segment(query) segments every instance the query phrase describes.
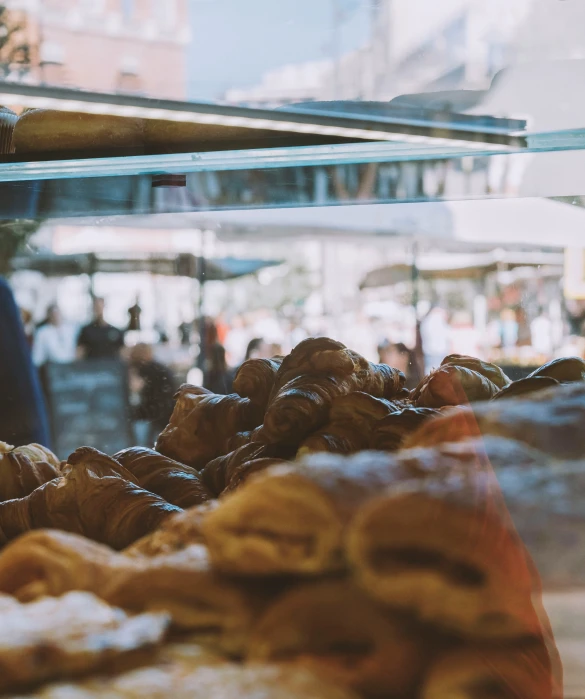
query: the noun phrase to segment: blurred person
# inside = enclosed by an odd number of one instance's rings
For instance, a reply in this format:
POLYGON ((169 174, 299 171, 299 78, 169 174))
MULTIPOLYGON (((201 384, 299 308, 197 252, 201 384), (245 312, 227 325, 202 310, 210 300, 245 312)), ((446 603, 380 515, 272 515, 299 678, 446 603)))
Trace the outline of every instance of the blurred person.
POLYGON ((33 313, 28 309, 20 306, 20 311, 21 319, 27 341, 30 347, 32 348, 35 332, 35 326, 33 317, 33 313))
POLYGON ((34 336, 32 352, 33 361, 36 366, 41 367, 50 362, 55 363, 68 363, 74 361, 76 357, 76 345, 75 330, 63 320, 61 312, 56 304, 52 304, 47 308, 46 322, 38 328, 34 336))
POLYGON ((248 343, 250 339, 250 332, 241 316, 235 316, 232 320, 231 326, 228 331, 225 339, 224 348, 225 346, 228 362, 233 366, 238 366, 244 359, 248 343))
POLYGON ((157 436, 167 425, 174 407, 174 396, 177 386, 171 370, 163 364, 155 360, 152 346, 145 343, 140 343, 129 350, 129 376, 131 392, 136 396, 136 403, 131 406, 130 414, 133 421, 147 423, 147 440, 149 444, 153 444, 157 436))
POLYGON ((8 283, 0 277, 0 384, 2 388, 2 399, 0 403, 0 439, 15 446, 20 446, 31 443, 38 443, 50 448, 49 424, 42 391, 38 375, 33 364, 29 345, 27 341, 19 311, 8 283))
POLYGON ((473 323, 473 319, 471 313, 464 311, 458 311, 453 316, 450 326, 449 334, 450 344, 450 353, 460 354, 477 357, 481 354, 480 349, 480 339, 479 334, 473 323))
POLYGON ((538 315, 530 324, 530 328, 531 344, 534 351, 543 357, 550 358, 553 352, 553 331, 552 322, 541 308, 538 315))
POLYGON ((246 349, 245 357, 244 361, 255 358, 271 358, 270 351, 270 347, 263 338, 257 337, 250 340, 246 349))
POLYGON ((517 347, 519 327, 515 311, 511 308, 506 308, 501 311, 500 318, 500 325, 501 343, 503 351, 517 347))
POLYGON ((96 296, 93 300, 93 318, 91 322, 82 328, 77 341, 77 355, 79 359, 112 359, 119 358, 121 350, 124 346, 124 332, 108 323, 104 318, 105 300, 96 296))
POLYGON ((379 362, 402 371, 406 377, 406 388, 411 389, 415 388, 423 378, 416 359, 415 352, 411 350, 402 342, 392 343, 385 339, 378 347, 378 354, 379 362))
POLYGON ((441 362, 445 356, 449 354, 450 349, 449 340, 449 326, 446 311, 442 308, 434 305, 420 323, 420 340, 424 354, 425 370, 427 373, 440 366, 441 362))
POLYGON ((226 395, 232 392, 233 373, 229 369, 226 360, 226 354, 225 349, 220 343, 215 343, 210 349, 206 358, 206 364, 203 376, 203 387, 217 394, 226 395))

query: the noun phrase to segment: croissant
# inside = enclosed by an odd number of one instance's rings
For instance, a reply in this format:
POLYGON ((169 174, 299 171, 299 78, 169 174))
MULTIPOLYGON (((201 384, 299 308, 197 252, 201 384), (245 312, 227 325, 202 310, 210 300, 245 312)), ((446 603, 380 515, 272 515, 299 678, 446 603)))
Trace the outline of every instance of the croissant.
POLYGON ((3 612, 0 630, 0 692, 16 696, 16 692, 47 681, 101 671, 112 666, 115 661, 132 657, 162 643, 168 624, 167 616, 160 614, 147 614, 130 618, 119 609, 114 609, 92 595, 80 592, 72 592, 60 598, 46 598, 31 604, 22 605, 17 602, 3 612))
POLYGON ((371 436, 369 446, 374 449, 385 451, 396 451, 401 447, 404 440, 407 435, 415 430, 423 423, 430 418, 441 414, 437 410, 430 408, 418 408, 409 406, 390 414, 374 425, 371 436))
POLYGON ((484 376, 497 386, 498 388, 503 389, 512 382, 510 380, 499 366, 470 356, 455 354, 450 354, 442 360, 441 366, 451 364, 460 367, 465 367, 474 371, 484 376))
POLYGON ((123 465, 137 480, 139 486, 162 497, 168 502, 183 509, 200 504, 211 498, 211 494, 201 481, 197 472, 193 469, 160 454, 153 450, 139 447, 134 447, 118 453, 113 458, 123 465))
MULTIPOLYGON (((82 450, 82 460, 66 470, 65 475, 41 486, 26 497, 0 503, 0 542, 6 542, 29 530, 43 528, 54 528, 81 534, 117 549, 125 548, 142 536, 156 528, 169 515, 180 510, 157 496, 142 489, 117 475, 98 476, 92 469, 95 450, 82 450)), ((112 459, 113 469, 122 468, 112 459)), ((109 459, 100 453, 100 462, 109 459)), ((70 461, 78 461, 75 456, 70 461)))
POLYGON ((585 415, 585 385, 580 382, 567 385, 554 387, 533 393, 523 399, 495 401, 449 411, 443 415, 426 422, 406 439, 404 446, 430 446, 452 441, 459 441, 484 435, 495 435, 519 441, 559 459, 577 459, 585 457, 585 431, 582 426, 585 415))
POLYGON ((341 343, 325 337, 318 337, 305 339, 297 345, 288 356, 283 359, 273 387, 272 398, 286 384, 298 377, 307 374, 322 374, 333 375, 343 377, 355 372, 355 364, 350 351, 341 343))
POLYGON ((219 506, 219 500, 210 500, 202 504, 172 515, 162 522, 160 527, 143 537, 122 552, 128 556, 152 556, 180 551, 193 544, 205 544, 201 526, 204 518, 219 506))
POLYGON ((351 374, 343 377, 328 375, 315 375, 307 374, 298 377, 285 385, 273 398, 267 409, 262 430, 262 439, 274 443, 297 445, 313 432, 324 425, 327 421, 333 398, 350 393, 355 390, 355 379, 351 374))
POLYGON ((53 454, 39 445, 34 444, 16 448, 11 447, 4 443, 0 442, 0 502, 11 499, 23 497, 31 493, 37 487, 59 476, 59 462, 53 454))
POLYGON ((547 376, 533 376, 535 377, 521 379, 513 382, 501 390, 494 396, 493 400, 497 400, 509 398, 515 398, 539 391, 560 384, 557 380, 547 376))
POLYGON ((252 403, 259 406, 264 412, 268 404, 274 385, 277 373, 282 363, 282 358, 275 358, 271 359, 251 359, 244 362, 239 368, 234 378, 233 385, 233 390, 239 395, 243 397, 249 398, 252 403))
POLYGON ((215 395, 204 389, 184 384, 176 395, 176 404, 169 424, 158 438, 156 449, 162 454, 199 470, 216 457, 226 453, 228 441, 236 433, 251 430, 262 422, 262 410, 252 404, 248 398, 242 398, 234 394, 225 396, 215 395))
POLYGON ((354 362, 354 375, 356 379, 356 390, 361 391, 376 397, 392 399, 407 396, 409 392, 405 387, 406 376, 398 370, 390 367, 384 364, 377 364, 369 362, 359 354, 353 351, 348 351, 354 362))
POLYGON ((286 464, 287 460, 273 457, 273 458, 263 457, 265 458, 257 458, 240 464, 232 470, 232 474, 223 491, 221 497, 225 496, 238 488, 251 476, 256 473, 266 470, 272 466, 286 464))
POLYGON ((545 377, 553 378, 561 383, 581 382, 585 380, 585 361, 578 357, 564 357, 553 360, 549 362, 530 374, 528 378, 545 377))
POLYGON ((450 364, 446 364, 429 374, 414 391, 413 401, 417 407, 440 408, 445 406, 465 404, 469 402, 488 400, 494 397, 498 391, 498 387, 483 375, 471 369, 450 364))
POLYGON ((343 548, 346 527, 361 503, 378 494, 383 487, 393 481, 412 477, 413 472, 409 464, 402 464, 388 455, 375 452, 362 452, 350 457, 324 453, 310 455, 295 464, 274 466, 257 474, 223 499, 220 507, 204 518, 202 528, 214 565, 224 572, 248 575, 295 573, 312 575, 345 568, 343 548))
POLYGON ((379 399, 362 392, 357 392, 336 398, 332 401, 328 424, 308 437, 300 446, 298 454, 323 451, 348 454, 369 448, 370 434, 377 422, 394 410, 398 409, 398 404, 383 399, 379 399))
MULTIPOLYGON (((446 470, 440 455, 429 450, 428 458, 435 461, 436 471, 421 479, 413 479, 407 484, 390 485, 382 495, 366 502, 351 522, 347 537, 347 552, 358 580, 372 597, 392 608, 415 614, 419 619, 470 638, 504 640, 541 635, 544 621, 533 603, 533 596, 537 591, 532 563, 513 527, 498 489, 497 480, 488 464, 480 464, 481 454, 471 455, 471 460, 446 470)), ((420 456, 416 450, 411 458, 420 456)))
POLYGON ((412 696, 428 663, 428 654, 423 635, 412 628, 408 621, 387 615, 361 591, 347 581, 333 580, 307 584, 293 589, 285 594, 269 607, 256 626, 250 641, 249 660, 256 662, 278 661, 284 658, 298 666, 304 666, 358 692, 362 696, 397 697, 412 696))
POLYGON ((119 477, 135 485, 139 485, 138 478, 114 458, 108 456, 93 447, 84 446, 79 448, 68 457, 67 461, 63 464, 61 469, 62 475, 67 475, 74 471, 86 471, 90 472, 92 476, 99 478, 108 477, 119 477))
POLYGON ((246 431, 237 433, 227 440, 227 453, 234 451, 240 447, 254 440, 252 439, 253 431, 246 431))
POLYGON ((476 699, 476 697, 508 697, 516 699, 559 699, 563 696, 562 683, 562 671, 554 671, 547 649, 542 643, 526 642, 507 648, 479 647, 453 650, 443 655, 435 661, 425 681, 423 690, 421 695, 422 699, 476 699))

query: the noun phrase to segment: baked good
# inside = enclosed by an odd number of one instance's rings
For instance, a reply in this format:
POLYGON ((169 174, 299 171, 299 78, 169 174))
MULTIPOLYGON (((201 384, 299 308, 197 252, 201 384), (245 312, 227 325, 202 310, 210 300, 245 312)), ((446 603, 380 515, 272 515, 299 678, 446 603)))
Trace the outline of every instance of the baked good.
POLYGON ((124 554, 131 556, 152 556, 181 550, 192 544, 204 544, 205 541, 201 527, 204 517, 219 506, 219 501, 211 500, 202 504, 172 515, 163 521, 161 525, 153 531, 140 539, 124 550, 124 554))
POLYGON ((72 112, 57 110, 33 109, 22 114, 15 125, 13 140, 16 154, 69 151, 92 151, 122 148, 138 148, 144 145, 143 120, 138 118, 72 112))
POLYGON ((407 435, 414 431, 423 423, 430 418, 440 414, 436 409, 430 408, 419 408, 412 406, 408 406, 389 414, 374 425, 369 440, 369 448, 384 451, 396 451, 401 447, 407 435))
POLYGON ((483 375, 469 368, 452 364, 445 364, 425 377, 413 393, 412 400, 417 407, 440 408, 451 405, 459 405, 472 402, 489 400, 495 396, 499 390, 497 386, 483 375))
POLYGON ((0 107, 0 155, 14 153, 14 144, 13 139, 14 131, 18 118, 15 112, 5 107, 0 107))
POLYGON ((247 461, 237 466, 233 471, 228 483, 222 492, 220 497, 224 497, 235 490, 240 487, 253 475, 274 466, 287 464, 287 460, 273 457, 263 457, 247 461))
POLYGON ((216 395, 202 388, 183 384, 176 396, 176 404, 169 424, 157 439, 156 450, 162 454, 199 470, 216 457, 226 453, 230 438, 237 433, 251 430, 262 422, 262 411, 247 398, 242 398, 236 394, 228 395, 216 395))
POLYGON ((405 387, 406 377, 402 372, 387 365, 383 364, 378 364, 370 362, 354 351, 348 350, 348 351, 354 362, 354 375, 356 379, 356 391, 362 391, 375 397, 390 399, 398 399, 407 397, 409 392, 405 387))
POLYGON ((404 446, 431 446, 447 442, 453 442, 485 435, 499 436, 518 441, 544 452, 558 459, 576 459, 585 456, 585 431, 582 427, 585 416, 585 385, 580 382, 564 386, 557 386, 531 394, 524 399, 495 401, 447 412, 426 422, 406 439, 404 446))
POLYGON ((59 476, 59 463, 56 457, 50 451, 39 445, 34 444, 15 448, 0 441, 0 502, 29 495, 35 488, 59 476))
POLYGON ((563 698, 562 683, 562 674, 556 672, 545 647, 540 644, 526 643, 509 647, 479 647, 454 650, 443 655, 433 664, 425 681, 421 699, 482 699, 486 698, 535 699, 559 699, 563 698))
POLYGON ((81 471, 90 473, 94 477, 98 478, 111 477, 118 477, 138 486, 138 478, 114 458, 107 455, 92 447, 83 446, 75 450, 61 466, 61 471, 62 475, 66 476, 76 471, 81 471))
POLYGON ((14 606, 3 611, 0 632, 0 692, 11 692, 50 680, 86 674, 112 665, 116 661, 156 646, 163 640, 169 619, 163 614, 147 614, 129 618, 121 610, 113 608, 92 595, 81 592, 72 592, 60 598, 47 598, 25 605, 15 602, 14 606))
MULTIPOLYGON (((477 454, 474 468, 464 461, 441 464, 441 456, 437 454, 435 474, 429 471, 427 477, 389 486, 382 495, 365 503, 350 525, 347 540, 348 554, 358 579, 366 590, 376 599, 392 608, 411 612, 424 621, 471 638, 507 639, 542 634, 543 622, 533 604, 532 595, 539 589, 532 563, 510 520, 498 488, 498 481, 489 463, 482 462, 482 454, 477 454)), ((418 450, 413 450, 412 460, 416 459, 418 450)))
POLYGON ((160 525, 165 518, 180 509, 168 503, 158 496, 142 489, 118 475, 115 471, 122 468, 118 463, 102 454, 98 460, 94 449, 85 449, 69 459, 75 464, 64 468, 64 475, 41 486, 26 497, 0 503, 0 542, 4 543, 29 530, 43 528, 55 528, 85 535, 89 538, 117 549, 123 549, 160 525), (107 468, 108 461, 112 461, 112 475, 100 476, 96 469, 107 468))
POLYGON ((585 361, 578 357, 563 357, 550 361, 530 374, 528 378, 545 377, 553 378, 561 383, 568 383, 585 381, 585 361))
POLYGON ((411 696, 424 672, 429 657, 422 632, 408 620, 390 616, 350 582, 342 580, 328 580, 304 585, 290 590, 269 607, 256 626, 251 637, 248 658, 254 661, 287 661, 309 668, 368 697, 398 697, 411 696))
POLYGON ((445 357, 441 363, 442 366, 449 364, 470 369, 475 371, 488 379, 500 389, 504 388, 512 382, 502 370, 499 366, 470 356, 457 354, 452 354, 445 357))
POLYGON ((166 501, 183 509, 197 505, 209 500, 212 496, 208 489, 204 486, 195 470, 160 454, 152 449, 134 447, 117 453, 113 458, 123 465, 137 480, 141 487, 164 498, 166 501))
POLYGON ((250 398, 251 402, 260 407, 264 411, 268 404, 273 389, 277 374, 282 362, 282 358, 263 359, 262 358, 246 360, 238 369, 235 375, 233 383, 233 391, 242 397, 250 398))
POLYGON ((246 667, 233 663, 219 664, 215 661, 209 666, 196 666, 192 668, 188 662, 159 663, 151 667, 135 670, 116 677, 104 677, 77 684, 57 684, 21 699, 105 699, 194 699, 358 699, 357 695, 308 671, 282 665, 254 665, 246 667))
POLYGON ((343 549, 345 530, 361 503, 378 494, 385 485, 395 480, 412 476, 410 467, 399 463, 384 453, 362 452, 349 457, 326 453, 308 455, 296 464, 274 466, 256 475, 223 499, 221 506, 203 520, 202 529, 215 566, 224 572, 248 575, 295 573, 312 575, 345 568, 343 549))
POLYGON ((534 376, 530 378, 520 379, 511 383, 494 396, 493 400, 497 400, 504 399, 521 397, 548 388, 558 385, 559 383, 556 379, 546 376, 534 376))

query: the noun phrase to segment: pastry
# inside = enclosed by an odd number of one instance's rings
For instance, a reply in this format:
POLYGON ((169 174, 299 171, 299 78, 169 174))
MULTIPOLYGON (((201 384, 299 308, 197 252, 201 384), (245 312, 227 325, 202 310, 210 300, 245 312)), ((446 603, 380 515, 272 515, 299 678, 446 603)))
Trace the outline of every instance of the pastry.
POLYGON ((459 441, 484 435, 494 435, 516 440, 548 454, 557 459, 575 459, 585 457, 585 431, 582 427, 585 416, 585 386, 582 382, 563 386, 557 386, 531 394, 524 399, 495 401, 447 412, 443 415, 426 422, 406 439, 404 446, 432 446, 441 443, 459 441))
POLYGON ((541 367, 530 374, 528 378, 545 377, 553 378, 561 383, 568 383, 585 381, 585 361, 578 357, 563 357, 551 361, 541 367))
POLYGON ((162 454, 199 470, 216 457, 226 453, 229 441, 236 433, 251 430, 262 422, 262 410, 252 404, 248 398, 242 398, 236 395, 216 395, 204 389, 184 384, 176 395, 176 404, 169 424, 158 438, 156 449, 162 454))
POLYGON ((16 154, 70 151, 92 151, 122 148, 140 148, 144 146, 143 119, 118 116, 70 112, 58 110, 35 109, 23 113, 15 125, 13 140, 16 154))
POLYGON ((117 549, 126 547, 158 526, 171 514, 181 510, 157 496, 140 488, 116 474, 117 470, 123 468, 118 463, 93 449, 84 449, 70 457, 71 465, 64 467, 64 475, 41 486, 26 497, 0 503, 0 542, 4 543, 29 530, 44 528, 55 528, 85 535, 89 538, 117 549), (108 460, 112 462, 112 475, 99 476, 100 469, 107 468, 108 460))
POLYGON ((325 453, 309 455, 296 464, 274 466, 258 474, 223 499, 221 506, 204 519, 202 528, 214 565, 225 572, 249 575, 295 573, 312 575, 345 568, 343 549, 345 528, 362 502, 378 494, 384 486, 398 479, 412 476, 410 467, 399 463, 384 453, 363 452, 349 457, 325 453))
POLYGON ((201 527, 203 519, 209 513, 216 509, 219 505, 218 500, 211 500, 202 504, 166 518, 160 526, 124 550, 125 555, 136 556, 152 556, 181 550, 192 544, 204 544, 205 541, 201 527))
POLYGON ((494 396, 493 400, 521 397, 559 384, 557 380, 547 376, 536 376, 534 377, 521 379, 513 382, 501 390, 494 396))
POLYGON ((424 422, 430 418, 440 414, 436 409, 428 408, 417 408, 412 406, 408 406, 390 414, 374 425, 370 437, 368 446, 373 449, 384 451, 396 451, 401 447, 407 435, 414 431, 424 422))
POLYGON ((499 389, 503 389, 511 383, 510 379, 506 375, 501 368, 496 365, 467 355, 451 354, 443 359, 441 366, 451 364, 460 367, 464 367, 473 370, 482 375, 496 385, 499 389))
POLYGON ((204 486, 197 472, 193 469, 164 456, 153 450, 139 447, 134 447, 120 452, 113 457, 134 475, 141 487, 164 498, 166 501, 183 509, 197 505, 209 500, 212 496, 208 489, 204 486))
POLYGON ((320 674, 357 691, 360 695, 370 697, 398 697, 411 696, 425 670, 428 656, 423 633, 407 620, 392 617, 386 614, 361 591, 347 581, 334 580, 318 582, 297 587, 286 593, 270 606, 257 624, 251 637, 248 658, 253 661, 271 661, 288 662, 314 670, 320 674))
POLYGON ((56 457, 48 450, 36 444, 15 448, 0 441, 0 502, 29 495, 37 487, 59 476, 59 463, 56 457))
POLYGON ((0 628, 0 692, 10 692, 54 679, 79 675, 109 667, 117 660, 157 646, 163 639, 168 623, 166 614, 145 614, 130 618, 120 610, 111 607, 90 594, 81 592, 72 592, 59 598, 45 598, 34 603, 23 605, 16 602, 12 608, 3 610, 0 628))
POLYGON ((244 462, 236 467, 233 471, 228 483, 221 494, 222 498, 240 487, 253 475, 274 466, 287 464, 286 460, 278 458, 263 457, 244 462))
MULTIPOLYGON (((430 470, 426 478, 390 485, 382 495, 365 503, 350 525, 347 540, 348 555, 359 581, 372 596, 389 607, 414 613, 419 619, 471 638, 507 639, 541 634, 543 622, 533 604, 532 595, 537 587, 532 563, 506 512, 495 475, 489 463, 482 463, 482 455, 477 453, 475 468, 469 463, 442 463, 441 455, 434 457, 437 463, 434 475, 430 470)), ((410 458, 417 459, 417 449, 410 458)))
POLYGON ((119 477, 135 485, 139 485, 138 478, 114 458, 110 457, 96 449, 91 447, 84 446, 79 448, 69 455, 67 461, 62 464, 61 469, 62 475, 66 476, 76 471, 88 472, 93 477, 99 478, 110 477, 119 477))
POLYGON ((246 361, 240 366, 235 375, 233 383, 233 391, 242 397, 249 398, 253 404, 258 405, 264 412, 268 404, 274 385, 277 373, 282 363, 282 358, 275 358, 271 359, 251 359, 246 361))
POLYGON ((357 695, 306 670, 280 665, 254 665, 246 667, 233 663, 219 664, 215 662, 210 666, 197 666, 193 668, 182 662, 172 662, 127 672, 117 677, 105 677, 91 680, 78 684, 59 684, 19 699, 99 699, 289 699, 358 699, 357 695))
POLYGON ((440 657, 433 665, 425 681, 421 699, 562 699, 562 676, 556 676, 546 650, 541 644, 523 644, 518 646, 491 648, 466 648, 452 651, 440 657))
POLYGON ((0 155, 10 154, 14 152, 14 143, 13 141, 14 131, 18 118, 17 114, 11 110, 5 107, 0 107, 0 155))
POLYGON ((384 364, 377 364, 369 362, 357 353, 348 350, 354 362, 354 375, 356 379, 356 391, 362 391, 376 397, 390 399, 405 398, 410 393, 405 387, 406 376, 403 373, 384 364))
POLYGON ((414 391, 412 399, 416 407, 441 408, 445 406, 466 404, 470 402, 483 401, 493 398, 499 390, 497 386, 483 375, 469 368, 452 364, 445 364, 429 374, 414 391))

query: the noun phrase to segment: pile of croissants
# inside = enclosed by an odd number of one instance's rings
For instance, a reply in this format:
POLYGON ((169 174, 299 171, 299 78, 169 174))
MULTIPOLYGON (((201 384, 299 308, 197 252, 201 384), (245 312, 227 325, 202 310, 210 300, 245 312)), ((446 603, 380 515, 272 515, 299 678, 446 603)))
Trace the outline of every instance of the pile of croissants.
POLYGON ((582 496, 585 489, 585 362, 575 357, 553 361, 521 381, 511 382, 497 366, 470 357, 450 355, 410 393, 400 371, 369 362, 333 339, 317 338, 301 342, 286 358, 248 360, 236 373, 233 395, 220 396, 193 386, 181 387, 170 423, 157 440, 156 450, 132 448, 111 456, 83 446, 62 462, 38 444, 16 448, 0 445, 0 690, 11 697, 275 697, 437 699, 560 699, 563 695, 561 662, 541 598, 542 586, 567 587, 584 582, 582 496))

